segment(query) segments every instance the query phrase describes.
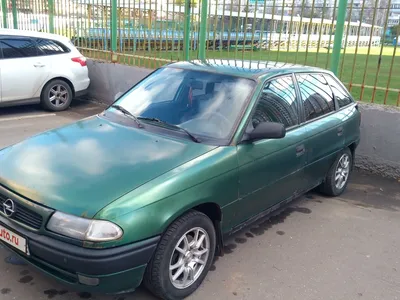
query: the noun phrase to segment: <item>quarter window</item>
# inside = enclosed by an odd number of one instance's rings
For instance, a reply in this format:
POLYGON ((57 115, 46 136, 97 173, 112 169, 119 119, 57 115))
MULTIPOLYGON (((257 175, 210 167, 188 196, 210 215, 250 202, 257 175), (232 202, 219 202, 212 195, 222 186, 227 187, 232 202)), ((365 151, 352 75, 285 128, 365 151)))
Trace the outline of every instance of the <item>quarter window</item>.
POLYGON ((296 101, 296 94, 293 80, 291 76, 285 76, 268 82, 264 87, 262 94, 257 104, 255 112, 252 118, 252 124, 254 128, 261 122, 276 122, 284 124, 287 128, 299 124, 298 111, 296 101))
POLYGON ((33 57, 38 55, 38 50, 32 40, 28 38, 9 38, 5 39, 0 39, 0 46, 2 49, 4 59, 19 58, 29 57, 33 57))
POLYGON ((336 80, 335 80, 329 75, 325 75, 326 78, 330 86, 337 101, 339 108, 345 107, 353 102, 352 98, 349 95, 342 86, 338 84, 336 80))
POLYGON ((47 55, 61 54, 64 53, 69 52, 69 49, 60 43, 52 40, 42 39, 36 39, 37 46, 41 52, 47 55))
POLYGON ((314 119, 329 113, 335 110, 334 98, 331 89, 326 80, 321 74, 311 73, 309 74, 300 74, 296 75, 299 87, 304 108, 306 121, 314 119))

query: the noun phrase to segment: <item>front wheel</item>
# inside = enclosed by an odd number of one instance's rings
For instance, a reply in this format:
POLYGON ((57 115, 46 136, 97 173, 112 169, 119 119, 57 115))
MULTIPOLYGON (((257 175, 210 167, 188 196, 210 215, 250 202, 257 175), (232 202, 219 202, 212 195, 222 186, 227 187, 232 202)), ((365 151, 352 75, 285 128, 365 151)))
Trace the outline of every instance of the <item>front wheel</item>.
POLYGON ((352 154, 349 148, 345 148, 339 155, 329 171, 326 178, 324 182, 320 187, 322 193, 328 196, 338 196, 343 193, 346 188, 348 184, 349 178, 352 170, 353 158, 352 154))
POLYGON ((216 244, 216 235, 213 223, 206 215, 197 211, 190 211, 174 222, 168 229, 163 236, 152 259, 147 268, 144 280, 145 285, 152 293, 161 298, 170 300, 183 299, 193 293, 201 284, 208 272, 213 260, 216 244))

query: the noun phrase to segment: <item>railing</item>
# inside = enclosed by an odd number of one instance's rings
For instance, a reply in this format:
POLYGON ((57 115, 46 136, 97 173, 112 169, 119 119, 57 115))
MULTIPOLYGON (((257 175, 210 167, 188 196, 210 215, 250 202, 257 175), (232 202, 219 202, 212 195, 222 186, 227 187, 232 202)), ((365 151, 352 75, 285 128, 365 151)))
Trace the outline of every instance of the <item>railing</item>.
POLYGON ((247 60, 256 61, 276 61, 315 66, 333 70, 348 87, 355 97, 363 101, 400 106, 400 55, 397 48, 400 44, 400 26, 388 25, 391 1, 370 0, 366 1, 347 0, 201 0, 149 0, 1 0, 1 27, 51 32, 68 36, 85 55, 92 58, 151 68, 155 68, 170 61, 187 60, 201 58, 237 61, 247 60))

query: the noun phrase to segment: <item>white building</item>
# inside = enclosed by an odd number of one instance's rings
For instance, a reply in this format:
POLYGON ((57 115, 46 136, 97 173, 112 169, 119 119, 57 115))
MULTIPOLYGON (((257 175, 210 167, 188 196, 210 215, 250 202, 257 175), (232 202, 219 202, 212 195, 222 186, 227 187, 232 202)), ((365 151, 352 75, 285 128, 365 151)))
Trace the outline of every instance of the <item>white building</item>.
POLYGON ((392 2, 390 8, 388 23, 388 27, 390 27, 395 26, 400 24, 400 0, 392 0, 392 2))

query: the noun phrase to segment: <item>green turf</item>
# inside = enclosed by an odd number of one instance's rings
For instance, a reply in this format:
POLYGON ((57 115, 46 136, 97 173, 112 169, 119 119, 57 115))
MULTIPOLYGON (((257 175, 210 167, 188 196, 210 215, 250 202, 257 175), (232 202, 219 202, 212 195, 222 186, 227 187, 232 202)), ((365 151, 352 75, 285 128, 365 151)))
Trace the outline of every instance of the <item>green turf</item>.
MULTIPOLYGON (((342 49, 342 54, 338 74, 340 78, 350 90, 353 96, 358 100, 383 104, 385 101, 386 90, 377 90, 373 97, 374 89, 369 87, 365 87, 362 95, 361 87, 349 87, 350 83, 368 86, 375 86, 386 89, 387 85, 388 87, 397 91, 389 91, 386 98, 386 104, 391 105, 399 105, 400 89, 400 49, 397 49, 395 57, 393 57, 394 47, 386 46, 382 49, 382 54, 379 73, 377 73, 378 69, 379 56, 381 49, 380 47, 366 48, 359 48, 355 55, 355 47, 346 49, 345 54, 342 49), (390 74, 391 65, 392 69, 390 74)), ((228 59, 262 61, 276 61, 321 67, 330 69, 330 54, 327 49, 321 48, 318 53, 316 48, 308 51, 302 50, 298 52, 294 51, 289 51, 285 48, 281 47, 280 51, 264 51, 266 50, 252 52, 246 51, 229 51, 211 50, 206 53, 207 58, 212 59, 228 59)), ((132 52, 127 55, 120 54, 118 58, 118 63, 150 68, 156 68, 166 63, 166 61, 159 61, 160 58, 173 61, 179 60, 183 60, 183 51, 136 51, 135 55, 147 57, 140 59, 129 56, 132 52)), ((94 51, 83 51, 83 53, 89 57, 100 59, 110 60, 110 53, 94 51)), ((194 51, 190 53, 190 59, 197 59, 197 52, 194 51)))

